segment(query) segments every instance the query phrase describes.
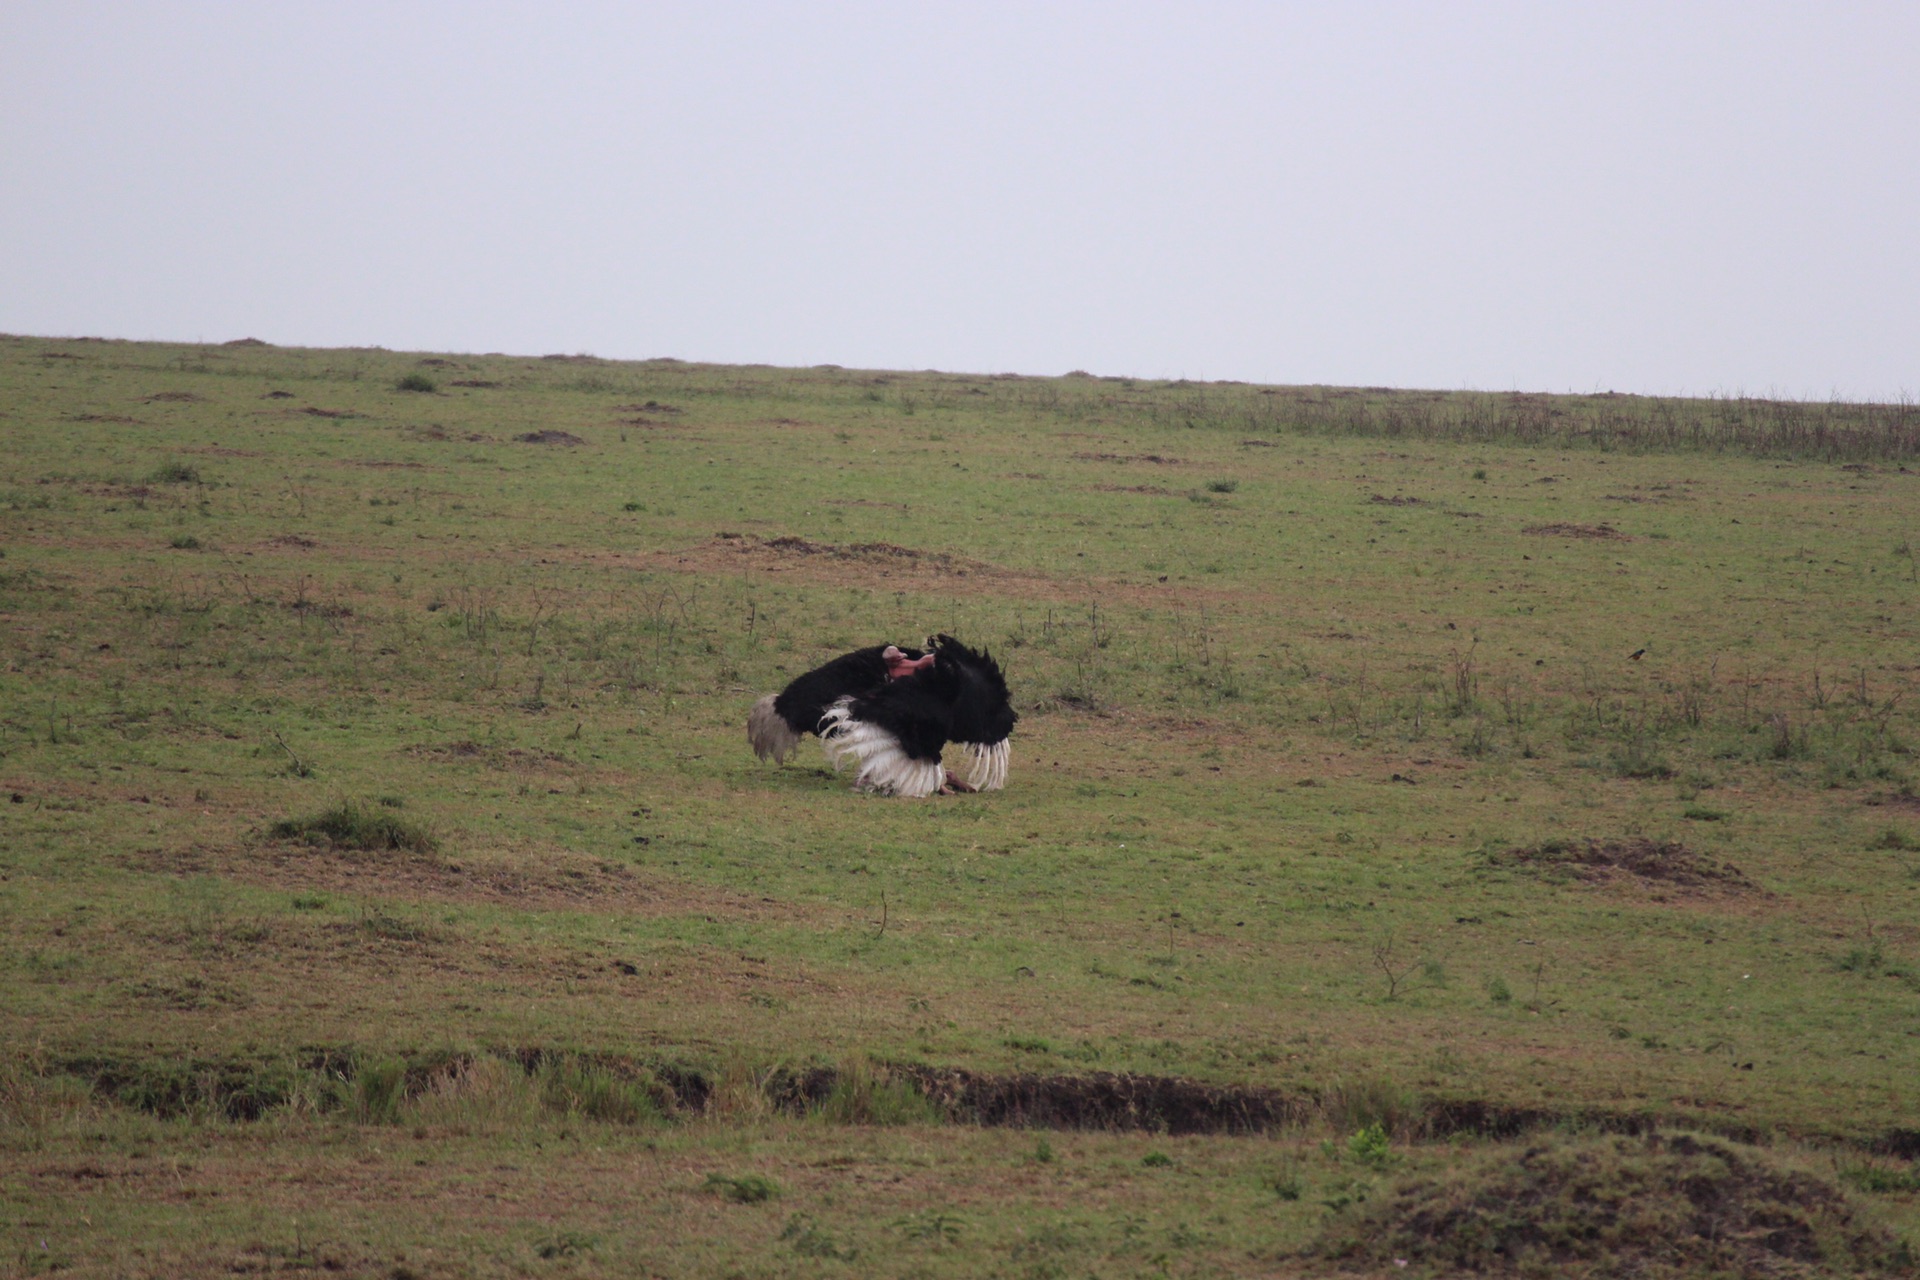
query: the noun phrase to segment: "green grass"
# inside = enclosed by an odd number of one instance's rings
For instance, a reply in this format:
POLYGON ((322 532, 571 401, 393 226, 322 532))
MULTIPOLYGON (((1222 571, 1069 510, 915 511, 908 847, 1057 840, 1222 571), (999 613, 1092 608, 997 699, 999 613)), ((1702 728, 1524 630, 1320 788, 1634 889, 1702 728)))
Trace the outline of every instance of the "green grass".
MULTIPOLYGON (((0 881, 4 1131, 11 1202, 53 1235, 7 1265, 110 1273, 339 1255, 361 1270, 428 1243, 455 1274, 552 1265, 701 1274, 808 1267, 959 1274, 1284 1272, 1343 1202, 1537 1125, 1658 1120, 1773 1141, 1833 1170, 1915 1127, 1920 866, 1913 853, 1916 599, 1905 408, 1530 397, 448 356, 418 395, 416 355, 0 338, 0 626, 0 881), (783 770, 758 765, 743 741, 751 701, 838 650, 942 629, 993 648, 1022 714, 1007 791, 920 804, 858 798, 810 746, 783 770), (1277 1116, 1257 1138, 1150 1132, 1034 1135, 972 1125, 995 1107, 1094 1108, 1093 1082, 1123 1075, 1188 1081, 1203 1113, 1277 1116), (1509 852, 1683 846, 1694 880, 1512 861, 1509 852), (433 1195, 478 1178, 524 1210, 392 1215, 381 1177, 433 1195), (183 1225, 138 1169, 152 1159, 202 1167, 209 1213, 183 1225), (709 1174, 779 1183, 771 1206, 702 1191, 709 1174), (308 1161, 339 1201, 258 1188, 308 1161), (292 1204, 326 1241, 265 1225, 292 1204), (585 1189, 551 1190, 578 1155, 585 1189), (658 1176, 616 1195, 634 1161, 658 1176)), ((1893 1183, 1867 1207, 1910 1230, 1914 1203, 1893 1183)))

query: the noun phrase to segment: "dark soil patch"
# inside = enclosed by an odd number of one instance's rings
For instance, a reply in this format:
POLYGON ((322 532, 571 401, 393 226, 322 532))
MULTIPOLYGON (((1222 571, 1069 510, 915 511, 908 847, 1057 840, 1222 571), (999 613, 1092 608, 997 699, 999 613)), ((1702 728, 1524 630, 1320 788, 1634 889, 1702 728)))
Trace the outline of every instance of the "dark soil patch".
POLYGON ((984 1074, 958 1069, 910 1066, 894 1068, 942 1111, 955 1121, 998 1127, 1157 1131, 1174 1135, 1207 1133, 1242 1134, 1268 1132, 1304 1123, 1317 1110, 1312 1100, 1261 1087, 1214 1085, 1183 1078, 1104 1073, 1082 1075, 984 1074))
POLYGON ((406 749, 406 754, 419 758, 458 760, 478 760, 497 768, 525 767, 530 765, 555 764, 567 765, 573 763, 564 756, 544 750, 515 747, 504 748, 468 740, 461 740, 442 744, 418 745, 406 749))
POLYGON ((73 415, 69 420, 78 423, 95 423, 106 424, 139 425, 139 420, 131 417, 119 415, 91 414, 73 415))
POLYGON ((478 432, 452 433, 437 425, 410 429, 407 434, 414 439, 432 442, 444 442, 459 440, 470 443, 492 443, 493 437, 478 432))
POLYGON ((768 540, 763 545, 778 552, 806 556, 823 556, 837 559, 877 561, 899 561, 923 563, 944 567, 952 567, 954 558, 944 553, 924 552, 886 542, 841 545, 817 543, 795 536, 784 536, 768 540))
POLYGON ((1369 499, 1370 504, 1398 507, 1422 506, 1429 505, 1425 500, 1397 495, 1389 497, 1374 493, 1369 499))
POLYGON ((1314 1252, 1343 1264, 1372 1270, 1415 1265, 1424 1273, 1669 1277, 1704 1275, 1779 1276, 1912 1272, 1893 1237, 1862 1223, 1838 1188, 1805 1172, 1786 1168, 1762 1149, 1689 1133, 1646 1135, 1548 1139, 1519 1154, 1495 1150, 1439 1177, 1412 1179, 1337 1216, 1324 1230, 1314 1252))
POLYGON ((498 388, 501 384, 497 381, 485 379, 460 379, 449 381, 448 385, 452 386, 485 389, 498 388))
POLYGON ((311 549, 319 545, 314 539, 296 534, 283 534, 267 539, 267 545, 296 549, 311 549))
POLYGON ((1124 455, 1095 452, 1077 452, 1070 456, 1078 460, 1127 463, 1140 462, 1161 465, 1184 465, 1184 460, 1174 457, 1155 454, 1124 455))
POLYGON ((1564 873, 1585 881, 1599 883, 1628 879, 1689 889, 1758 892, 1756 887, 1737 867, 1705 857, 1676 842, 1657 842, 1640 837, 1626 841, 1550 840, 1537 846, 1512 848, 1487 857, 1491 865, 1564 873))
POLYGON ((513 438, 519 442, 540 445, 579 446, 587 444, 585 440, 567 431, 556 429, 544 429, 539 431, 520 434, 513 438))
POLYGON ((1161 486, 1146 485, 1132 486, 1104 485, 1092 486, 1096 491, 1139 494, 1151 496, 1177 496, 1174 491, 1161 486))
POLYGON ((201 401, 202 397, 191 392, 181 391, 169 391, 149 395, 144 399, 148 402, 177 403, 196 403, 201 401))
POLYGON ((651 413, 670 415, 679 415, 685 412, 683 408, 650 400, 644 403, 619 405, 614 406, 614 411, 640 414, 651 413))
POLYGON ((275 390, 265 394, 262 398, 269 399, 289 399, 294 398, 293 393, 279 390, 275 390))
POLYGON ((1588 525, 1573 523, 1551 523, 1524 527, 1522 532, 1528 535, 1592 539, 1630 540, 1629 536, 1608 524, 1588 525))
POLYGON ((353 418, 359 416, 350 411, 329 409, 309 406, 297 411, 305 415, 327 419, 344 419, 353 418))

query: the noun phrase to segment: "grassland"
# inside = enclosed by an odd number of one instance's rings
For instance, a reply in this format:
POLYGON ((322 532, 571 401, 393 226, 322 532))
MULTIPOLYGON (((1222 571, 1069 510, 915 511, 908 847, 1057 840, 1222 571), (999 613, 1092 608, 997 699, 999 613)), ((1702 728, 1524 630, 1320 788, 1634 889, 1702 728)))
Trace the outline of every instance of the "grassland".
POLYGON ((307 350, 0 338, 0 990, 0 1268, 94 1274, 328 1270, 358 1274, 1274 1275, 1316 1270, 1398 1180, 1441 1176, 1527 1133, 1682 1127, 1759 1143, 1786 1167, 1841 1185, 1865 1223, 1920 1240, 1920 830, 1915 408, 1476 395, 307 350), (942 629, 993 648, 1023 713, 1007 791, 917 804, 855 797, 811 752, 782 770, 756 764, 741 729, 752 699, 838 650, 942 629))

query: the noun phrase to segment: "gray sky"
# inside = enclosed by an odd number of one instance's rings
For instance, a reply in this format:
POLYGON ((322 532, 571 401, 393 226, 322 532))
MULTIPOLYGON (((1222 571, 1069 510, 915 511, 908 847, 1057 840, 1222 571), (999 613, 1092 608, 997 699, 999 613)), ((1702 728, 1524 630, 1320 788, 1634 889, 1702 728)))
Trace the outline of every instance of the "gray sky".
POLYGON ((1038 373, 1066 372, 1410 386, 1885 397, 1920 393, 1920 4, 1150 4, 98 4, 9 0, 0 7, 0 332, 218 341, 252 335, 278 343, 1038 373))

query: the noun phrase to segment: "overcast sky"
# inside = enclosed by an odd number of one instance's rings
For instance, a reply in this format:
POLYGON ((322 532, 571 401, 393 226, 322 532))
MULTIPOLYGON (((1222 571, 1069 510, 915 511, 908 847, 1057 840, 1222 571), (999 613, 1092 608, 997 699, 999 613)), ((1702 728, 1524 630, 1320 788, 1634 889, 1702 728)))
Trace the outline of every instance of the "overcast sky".
POLYGON ((1920 393, 1920 4, 1310 4, 165 4, 0 2, 0 332, 216 341, 251 335, 276 343, 1037 373, 1067 372, 1402 386, 1883 397, 1920 393))

